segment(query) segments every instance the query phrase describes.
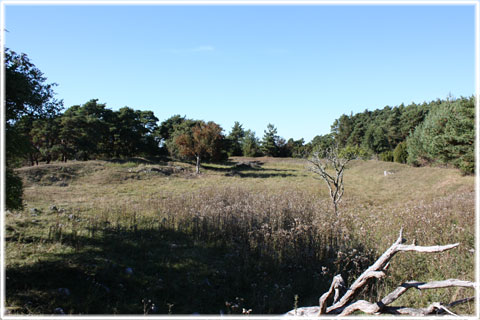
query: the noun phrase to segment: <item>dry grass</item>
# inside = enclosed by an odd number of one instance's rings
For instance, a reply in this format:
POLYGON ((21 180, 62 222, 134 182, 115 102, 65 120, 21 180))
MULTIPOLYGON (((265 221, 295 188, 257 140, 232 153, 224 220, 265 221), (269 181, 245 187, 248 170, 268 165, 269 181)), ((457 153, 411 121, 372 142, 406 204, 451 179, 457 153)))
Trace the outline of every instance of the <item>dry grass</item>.
MULTIPOLYGON (((306 171, 304 161, 293 159, 254 158, 264 163, 261 168, 235 171, 231 164, 206 164, 202 176, 192 175, 193 167, 182 163, 157 164, 133 162, 117 163, 95 161, 84 163, 55 164, 20 170, 27 184, 25 197, 28 209, 7 215, 7 305, 15 313, 51 313, 59 306, 67 313, 220 313, 241 313, 244 307, 256 313, 281 313, 293 308, 295 294, 299 296, 298 306, 316 304, 334 274, 340 272, 350 281, 396 239, 400 227, 404 227, 406 237, 424 245, 460 242, 461 246, 452 252, 430 256, 415 254, 400 255, 393 260, 388 281, 372 284, 364 294, 371 299, 379 297, 406 280, 434 280, 452 278, 474 280, 474 274, 474 177, 462 177, 456 169, 414 168, 398 164, 373 161, 354 161, 345 173, 346 193, 339 207, 340 217, 334 218, 325 185, 306 171), (178 168, 168 173, 146 170, 153 168, 178 168), (70 296, 58 295, 58 288, 69 287, 70 296), (29 209, 34 207, 41 211, 33 216, 29 209), (128 266, 134 270, 132 275, 123 272, 128 266), (55 212, 48 209, 53 205, 62 210, 55 212), (385 169, 395 174, 383 176, 385 169), (58 280, 58 274, 64 274, 65 280, 58 280), (88 298, 81 300, 88 291, 88 298)), ((421 306, 430 301, 450 302, 452 296, 459 298, 472 293, 460 291, 444 290, 418 295, 412 292, 398 302, 421 306)), ((473 313, 473 304, 458 308, 456 312, 473 313)), ((244 158, 235 158, 230 161, 249 160, 244 158)))

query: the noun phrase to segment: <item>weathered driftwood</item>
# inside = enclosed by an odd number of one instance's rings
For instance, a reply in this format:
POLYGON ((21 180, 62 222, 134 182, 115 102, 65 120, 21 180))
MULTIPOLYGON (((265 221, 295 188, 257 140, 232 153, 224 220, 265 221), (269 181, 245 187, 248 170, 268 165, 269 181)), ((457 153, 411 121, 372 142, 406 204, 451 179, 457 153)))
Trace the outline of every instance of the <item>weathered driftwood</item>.
POLYGON ((308 316, 313 316, 326 314, 331 315, 338 315, 342 316, 351 314, 356 311, 360 311, 369 314, 393 314, 418 316, 422 315, 448 313, 453 315, 449 308, 461 303, 472 301, 473 297, 458 300, 444 306, 438 302, 433 303, 426 308, 393 307, 389 306, 410 288, 414 288, 421 290, 454 287, 476 288, 475 282, 453 279, 428 282, 409 281, 402 284, 397 288, 378 302, 373 303, 363 300, 353 301, 360 291, 367 283, 370 279, 375 278, 379 279, 385 277, 385 272, 389 265, 390 261, 397 252, 406 251, 413 251, 425 253, 429 253, 440 252, 452 249, 458 246, 458 243, 441 246, 418 246, 414 243, 409 245, 402 244, 406 241, 402 236, 402 230, 400 230, 400 235, 393 245, 384 252, 381 257, 363 273, 357 279, 340 298, 340 293, 344 287, 344 281, 340 275, 336 275, 333 280, 329 290, 320 297, 319 302, 319 306, 298 308, 290 311, 285 315, 308 316), (335 295, 332 306, 327 307, 327 301, 335 291, 335 295))

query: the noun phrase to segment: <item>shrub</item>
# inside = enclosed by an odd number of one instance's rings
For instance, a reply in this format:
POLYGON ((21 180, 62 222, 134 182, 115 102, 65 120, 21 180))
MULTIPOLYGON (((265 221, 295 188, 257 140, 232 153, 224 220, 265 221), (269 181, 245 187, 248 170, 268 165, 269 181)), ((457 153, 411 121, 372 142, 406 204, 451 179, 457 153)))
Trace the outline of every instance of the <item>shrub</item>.
POLYGON ((6 208, 11 210, 14 209, 23 209, 23 184, 21 178, 10 168, 6 168, 6 194, 5 192, 6 200, 6 208))
POLYGON ((394 161, 394 157, 393 152, 389 150, 384 152, 379 155, 381 161, 392 162, 394 161))
POLYGON ((395 149, 394 148, 393 155, 394 161, 400 163, 406 163, 407 161, 408 154, 407 149, 407 145, 405 141, 400 143, 399 143, 395 149))

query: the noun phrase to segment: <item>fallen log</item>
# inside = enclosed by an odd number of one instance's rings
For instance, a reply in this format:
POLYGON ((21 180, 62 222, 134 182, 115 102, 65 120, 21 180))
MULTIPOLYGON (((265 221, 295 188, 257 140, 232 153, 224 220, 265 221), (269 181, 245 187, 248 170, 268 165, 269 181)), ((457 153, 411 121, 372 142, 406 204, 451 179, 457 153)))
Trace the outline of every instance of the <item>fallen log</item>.
POLYGON ((319 306, 297 308, 286 313, 287 316, 304 316, 337 315, 342 316, 349 315, 357 311, 360 311, 367 314, 393 314, 418 316, 446 313, 452 315, 455 314, 448 309, 456 305, 474 300, 473 296, 455 301, 447 305, 443 305, 437 301, 425 308, 393 307, 389 306, 408 290, 414 288, 420 290, 454 287, 476 288, 476 283, 469 281, 454 279, 426 282, 410 281, 403 283, 393 291, 377 302, 371 302, 363 300, 353 301, 364 286, 368 283, 370 279, 380 279, 386 276, 385 272, 389 266, 390 261, 397 252, 413 251, 424 253, 432 253, 441 252, 453 249, 459 245, 458 243, 441 246, 419 246, 414 243, 409 245, 404 244, 405 240, 402 235, 402 230, 400 230, 399 238, 377 259, 377 261, 361 274, 352 284, 340 298, 340 293, 346 284, 340 274, 334 277, 329 290, 320 297, 319 302, 319 306), (327 306, 327 301, 335 291, 335 295, 332 306, 327 306))

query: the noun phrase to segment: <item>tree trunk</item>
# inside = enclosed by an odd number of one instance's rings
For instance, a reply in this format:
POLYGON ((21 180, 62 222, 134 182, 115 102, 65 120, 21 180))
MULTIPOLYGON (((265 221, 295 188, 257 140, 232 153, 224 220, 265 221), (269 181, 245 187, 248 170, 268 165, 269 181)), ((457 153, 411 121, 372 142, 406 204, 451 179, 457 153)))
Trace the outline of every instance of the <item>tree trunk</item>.
POLYGON ((196 174, 199 174, 200 172, 200 156, 197 155, 196 158, 196 174))

